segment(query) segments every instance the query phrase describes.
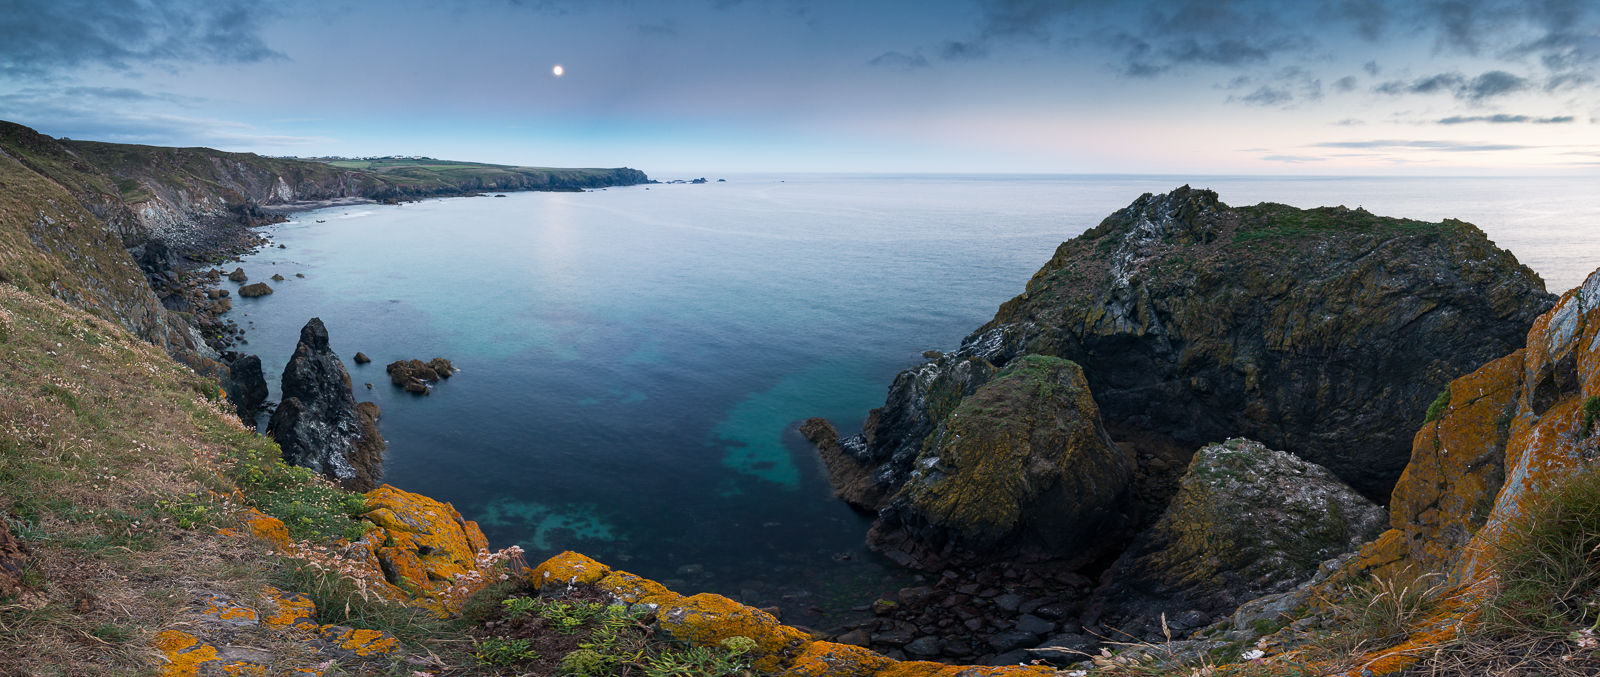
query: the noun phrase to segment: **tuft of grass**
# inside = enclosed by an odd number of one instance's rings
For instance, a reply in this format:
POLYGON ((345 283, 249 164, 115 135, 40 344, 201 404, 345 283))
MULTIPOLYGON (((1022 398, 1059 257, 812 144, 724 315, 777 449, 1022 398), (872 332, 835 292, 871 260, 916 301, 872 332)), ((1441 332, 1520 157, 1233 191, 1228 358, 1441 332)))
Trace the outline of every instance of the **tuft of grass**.
POLYGON ((1600 418, 1600 394, 1587 398, 1581 408, 1582 419, 1580 435, 1580 438, 1587 438, 1593 431, 1594 424, 1597 418, 1600 418))
POLYGON ((1600 513, 1600 472, 1586 471, 1574 475, 1545 491, 1531 497, 1520 518, 1509 523, 1499 542, 1497 562, 1503 586, 1491 614, 1504 626, 1539 632, 1559 632, 1600 619, 1600 513))
POLYGON ((1446 387, 1427 408, 1424 420, 1424 423, 1430 423, 1439 419, 1450 404, 1451 398, 1450 388, 1446 387))

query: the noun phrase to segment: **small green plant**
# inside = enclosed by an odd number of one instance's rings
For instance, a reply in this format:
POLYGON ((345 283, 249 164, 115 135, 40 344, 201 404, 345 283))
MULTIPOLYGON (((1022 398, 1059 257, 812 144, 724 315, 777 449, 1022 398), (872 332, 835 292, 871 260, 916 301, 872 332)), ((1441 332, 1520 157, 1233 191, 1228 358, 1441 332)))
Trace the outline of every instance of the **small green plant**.
POLYGON ((512 597, 502 601, 507 619, 515 619, 526 615, 536 610, 540 605, 539 600, 534 597, 512 597))
POLYGON ((1581 409, 1583 417, 1580 438, 1586 438, 1593 433, 1594 424, 1597 418, 1600 418, 1600 394, 1586 399, 1581 409))
POLYGON ((575 634, 579 628, 606 609, 605 605, 593 602, 578 601, 572 602, 552 601, 543 604, 540 610, 540 615, 551 622, 551 626, 558 632, 565 634, 575 634))
POLYGON ((134 638, 134 633, 130 630, 121 626, 110 624, 104 624, 96 626, 92 629, 91 634, 95 637, 110 644, 121 644, 129 641, 134 638))
POLYGON ((1451 400, 1450 388, 1446 387, 1429 406, 1425 415, 1424 423, 1429 423, 1438 420, 1443 414, 1449 405, 1451 400))
POLYGON ((540 654, 530 648, 531 644, 530 640, 522 639, 487 638, 476 642, 476 649, 472 654, 481 664, 492 666, 509 666, 522 661, 538 659, 540 654))

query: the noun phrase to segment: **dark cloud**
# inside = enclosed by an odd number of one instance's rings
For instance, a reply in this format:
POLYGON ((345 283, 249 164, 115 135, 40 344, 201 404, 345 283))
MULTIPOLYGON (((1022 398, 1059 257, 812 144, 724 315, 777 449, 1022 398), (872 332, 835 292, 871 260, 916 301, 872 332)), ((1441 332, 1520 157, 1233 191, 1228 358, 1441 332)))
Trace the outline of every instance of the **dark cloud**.
POLYGON ((1340 92, 1350 92, 1357 88, 1359 80, 1353 76, 1346 76, 1335 81, 1332 85, 1334 89, 1340 92))
POLYGON ((1392 95, 1449 93, 1459 99, 1474 102, 1478 102, 1534 88, 1531 80, 1503 71, 1496 70, 1486 72, 1470 79, 1458 72, 1442 73, 1408 82, 1399 80, 1382 83, 1372 88, 1375 92, 1392 95))
POLYGON ((1569 123, 1575 121, 1575 116, 1536 117, 1525 115, 1498 114, 1487 116, 1453 116, 1437 120, 1437 124, 1450 125, 1477 122, 1483 122, 1495 124, 1520 123, 1545 124, 1556 124, 1569 123))
POLYGON ((1415 149, 1451 152, 1502 151, 1534 148, 1529 146, 1506 144, 1489 144, 1465 142, 1441 141, 1373 140, 1369 141, 1329 142, 1312 144, 1312 147, 1350 149, 1415 149))
POLYGON ((898 52, 887 52, 869 61, 869 65, 904 69, 908 70, 920 68, 926 68, 930 66, 928 59, 921 55, 909 55, 898 52))
POLYGON ((668 37, 678 35, 678 30, 675 23, 671 19, 667 19, 658 24, 641 23, 636 28, 642 35, 660 37, 668 37))
POLYGON ((258 26, 270 11, 268 3, 249 0, 53 0, 38 2, 6 2, 0 14, 0 74, 15 77, 41 77, 59 69, 95 65, 124 69, 140 63, 223 62, 254 62, 283 56, 267 46, 258 33, 258 26))
POLYGON ((184 114, 187 105, 201 100, 164 93, 151 93, 128 88, 72 87, 27 87, 0 95, 0 118, 31 126, 44 133, 107 141, 156 145, 203 145, 222 148, 248 148, 268 146, 301 146, 328 143, 330 139, 269 134, 247 124, 184 114))
POLYGON ((1236 100, 1247 104, 1261 106, 1269 106, 1287 103, 1294 100, 1294 95, 1285 89, 1262 86, 1250 94, 1230 100, 1236 100))
POLYGON ((1380 74, 1382 69, 1376 61, 1368 61, 1362 65, 1363 72, 1364 71, 1371 76, 1376 76, 1380 74))
POLYGON ((983 43, 973 42, 945 41, 940 48, 940 57, 946 60, 972 60, 979 59, 989 56, 989 49, 983 43))

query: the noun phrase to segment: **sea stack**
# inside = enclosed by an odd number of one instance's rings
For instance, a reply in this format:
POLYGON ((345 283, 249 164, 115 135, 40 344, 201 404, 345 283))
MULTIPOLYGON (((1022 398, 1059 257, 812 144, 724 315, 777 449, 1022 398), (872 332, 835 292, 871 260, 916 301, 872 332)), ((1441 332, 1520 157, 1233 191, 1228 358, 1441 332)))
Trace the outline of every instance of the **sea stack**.
POLYGON ((319 318, 312 318, 302 329, 294 354, 286 366, 282 378, 282 398, 269 424, 268 432, 280 445, 284 459, 289 464, 309 468, 351 490, 366 491, 376 487, 382 474, 382 452, 386 445, 375 425, 377 410, 376 406, 359 408, 353 396, 350 377, 342 362, 330 348, 327 330, 319 318))

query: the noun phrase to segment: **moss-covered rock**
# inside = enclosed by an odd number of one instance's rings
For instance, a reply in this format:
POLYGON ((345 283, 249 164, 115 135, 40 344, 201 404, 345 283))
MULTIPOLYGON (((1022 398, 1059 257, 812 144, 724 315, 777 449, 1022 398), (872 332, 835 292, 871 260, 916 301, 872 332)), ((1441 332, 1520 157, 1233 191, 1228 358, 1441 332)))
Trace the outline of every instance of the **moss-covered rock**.
POLYGON ((1241 603, 1267 595, 1285 592, 1316 575, 1322 562, 1353 551, 1385 531, 1389 515, 1320 466, 1249 440, 1235 439, 1201 448, 1193 459, 1179 491, 1159 521, 1136 539, 1112 569, 1111 585, 1098 596, 1128 615, 1142 610, 1152 617, 1163 611, 1174 617, 1185 610, 1198 609, 1212 616, 1232 613, 1241 603))
POLYGON ((1128 525, 1121 512, 1134 465, 1106 434, 1081 369, 1072 362, 1045 356, 1020 357, 948 412, 928 438, 905 484, 868 533, 870 546, 906 566, 934 569, 952 564, 996 557, 1033 558, 1070 557, 1086 559, 1115 544, 1111 534, 1128 525))
POLYGON ((1409 441, 1435 397, 1446 383, 1522 346, 1528 326, 1555 301, 1538 276, 1468 223, 1452 220, 1435 223, 1377 216, 1363 210, 1329 207, 1305 210, 1271 203, 1235 208, 1222 203, 1214 192, 1183 187, 1164 195, 1145 195, 1078 237, 1061 245, 1018 296, 1002 304, 993 320, 966 338, 958 352, 897 377, 874 434, 854 438, 862 448, 855 454, 893 475, 897 450, 920 444, 927 431, 914 426, 884 427, 883 422, 931 420, 916 390, 920 375, 950 361, 980 359, 1001 368, 1023 354, 1051 355, 1081 363, 1110 431, 1130 429, 1169 437, 1191 449, 1223 438, 1248 437, 1323 465, 1372 499, 1384 500, 1410 457, 1409 441))

